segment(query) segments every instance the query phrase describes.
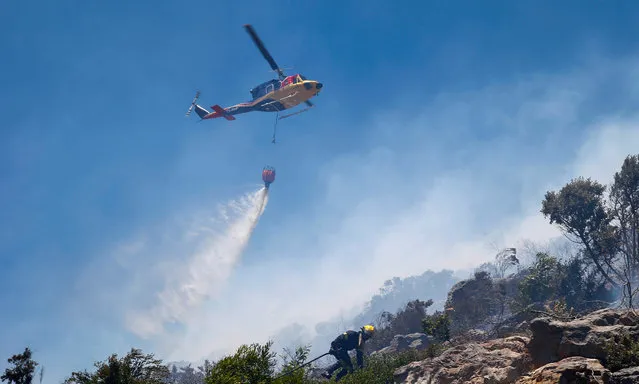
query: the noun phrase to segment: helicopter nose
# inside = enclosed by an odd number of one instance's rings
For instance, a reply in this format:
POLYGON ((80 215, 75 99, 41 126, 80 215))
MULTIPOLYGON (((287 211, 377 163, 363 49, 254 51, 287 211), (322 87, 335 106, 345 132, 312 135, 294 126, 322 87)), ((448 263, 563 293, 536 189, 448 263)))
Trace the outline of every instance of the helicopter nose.
POLYGON ((323 87, 323 84, 318 82, 317 84, 316 82, 316 89, 319 90, 323 87))

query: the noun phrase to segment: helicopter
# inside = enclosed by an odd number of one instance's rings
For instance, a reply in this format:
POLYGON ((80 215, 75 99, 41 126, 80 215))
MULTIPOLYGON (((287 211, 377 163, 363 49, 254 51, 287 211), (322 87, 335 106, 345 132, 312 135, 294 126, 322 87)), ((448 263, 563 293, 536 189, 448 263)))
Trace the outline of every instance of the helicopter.
MULTIPOLYGON (((280 79, 273 79, 262 83, 250 90, 252 101, 237 104, 229 107, 223 108, 218 105, 211 106, 213 112, 209 111, 197 104, 200 94, 198 90, 186 114, 188 117, 194 108, 201 120, 218 118, 222 117, 229 121, 237 119, 233 115, 256 111, 267 112, 277 112, 276 121, 282 119, 304 112, 315 106, 309 99, 318 95, 323 86, 321 82, 309 79, 299 73, 288 76, 283 71, 276 63, 255 31, 252 25, 248 24, 243 26, 273 70, 278 73, 280 79), (297 112, 279 116, 279 112, 293 108, 302 103, 306 103, 307 107, 297 112)), ((275 133, 271 142, 275 143, 275 133)))

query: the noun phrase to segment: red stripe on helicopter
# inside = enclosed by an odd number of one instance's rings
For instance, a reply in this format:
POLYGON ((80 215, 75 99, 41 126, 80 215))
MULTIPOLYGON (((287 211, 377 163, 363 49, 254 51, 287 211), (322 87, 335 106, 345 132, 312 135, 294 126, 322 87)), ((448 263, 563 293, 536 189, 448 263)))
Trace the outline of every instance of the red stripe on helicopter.
POLYGON ((215 114, 211 117, 214 118, 219 117, 223 117, 227 119, 228 120, 236 120, 236 118, 231 115, 227 114, 225 110, 218 105, 215 105, 211 107, 215 112, 215 114))

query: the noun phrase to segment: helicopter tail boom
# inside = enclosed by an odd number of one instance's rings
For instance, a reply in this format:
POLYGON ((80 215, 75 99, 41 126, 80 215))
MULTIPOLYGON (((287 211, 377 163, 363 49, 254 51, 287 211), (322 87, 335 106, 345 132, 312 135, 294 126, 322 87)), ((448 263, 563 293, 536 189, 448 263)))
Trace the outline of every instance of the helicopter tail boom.
POLYGON ((211 113, 202 107, 196 104, 193 105, 195 111, 200 118, 202 119, 207 118, 205 117, 211 113))

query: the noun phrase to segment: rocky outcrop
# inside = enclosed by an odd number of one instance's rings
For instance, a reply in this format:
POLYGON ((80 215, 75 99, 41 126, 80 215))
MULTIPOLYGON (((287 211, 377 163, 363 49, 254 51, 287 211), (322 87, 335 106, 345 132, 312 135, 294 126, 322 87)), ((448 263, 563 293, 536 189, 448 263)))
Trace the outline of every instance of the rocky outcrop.
POLYGON ((630 368, 626 368, 613 373, 612 376, 612 384, 634 384, 639 383, 639 367, 634 367, 630 368))
POLYGON ((450 384, 475 383, 512 383, 529 369, 529 360, 526 348, 529 339, 521 336, 514 336, 509 338, 493 340, 485 343, 473 343, 451 347, 435 358, 412 363, 395 371, 394 377, 395 383, 416 384, 429 384, 433 383, 450 384))
POLYGON ((535 370, 516 381, 516 384, 545 384, 568 383, 599 384, 612 384, 612 373, 602 365, 599 360, 580 357, 570 357, 560 361, 547 364, 535 370))
POLYGON ((402 335, 396 335, 392 340, 389 346, 381 349, 372 353, 371 355, 380 354, 384 354, 402 352, 411 349, 418 350, 422 350, 427 348, 432 342, 432 338, 426 334, 420 333, 412 333, 414 334, 402 335))
POLYGON ((604 348, 606 341, 611 340, 615 335, 619 335, 625 332, 635 338, 639 337, 639 316, 629 311, 619 311, 612 309, 605 309, 593 312, 581 318, 570 321, 560 321, 547 318, 540 318, 533 320, 530 324, 532 335, 529 348, 533 363, 538 366, 557 361, 574 356, 599 359, 605 361, 606 355, 604 348))
POLYGON ((458 344, 474 342, 485 342, 491 339, 486 331, 478 329, 471 329, 462 334, 454 337, 451 341, 451 343, 456 345, 458 344))
MULTIPOLYGON (((439 356, 412 363, 395 370, 395 383, 417 384, 436 383, 448 384, 467 383, 489 383, 493 384, 508 383, 527 384, 538 383, 585 383, 620 384, 639 383, 639 367, 627 368, 619 370, 620 363, 611 364, 606 349, 608 343, 623 334, 629 335, 633 340, 639 340, 639 315, 631 311, 606 309, 593 312, 575 320, 561 321, 546 317, 538 318, 530 322, 531 339, 525 336, 515 336, 483 342, 455 342, 439 356)), ((636 362, 636 358, 625 359, 624 364, 636 362)))
POLYGON ((461 281, 455 284, 449 292, 446 304, 445 305, 449 312, 451 323, 450 327, 453 334, 457 334, 472 328, 476 328, 478 324, 488 317, 493 313, 497 297, 494 285, 488 274, 484 273, 477 273, 474 278, 461 281))
POLYGON ((513 331, 524 319, 514 316, 510 311, 508 303, 517 293, 517 287, 522 278, 520 274, 498 279, 492 279, 488 273, 479 271, 475 273, 474 277, 457 283, 450 289, 445 306, 448 310, 451 322, 450 329, 453 334, 458 334, 474 328, 493 333, 497 328, 505 327, 513 331))

